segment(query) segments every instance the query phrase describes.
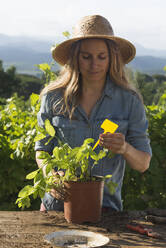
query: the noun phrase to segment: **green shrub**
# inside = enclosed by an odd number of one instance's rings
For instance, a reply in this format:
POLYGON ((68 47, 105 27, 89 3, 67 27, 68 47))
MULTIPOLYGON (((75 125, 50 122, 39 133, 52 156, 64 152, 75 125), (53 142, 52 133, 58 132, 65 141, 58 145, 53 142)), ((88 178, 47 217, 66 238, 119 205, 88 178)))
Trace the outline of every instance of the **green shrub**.
POLYGON ((149 121, 149 134, 151 142, 152 152, 153 153, 150 165, 150 168, 146 172, 142 174, 127 167, 123 186, 123 190, 124 208, 127 209, 135 209, 158 208, 166 208, 166 182, 165 178, 166 174, 166 92, 161 96, 157 105, 152 105, 146 107, 147 116, 149 121))
MULTIPOLYGON (((5 100, 0 107, 0 166, 1 170, 0 177, 0 181, 1 185, 0 190, 0 210, 17 210, 15 203, 18 193, 27 183, 25 176, 30 172, 38 168, 37 167, 35 159, 34 144, 34 138, 38 132, 37 120, 36 116, 40 106, 38 102, 39 95, 33 94, 31 95, 30 99, 26 102, 15 94, 12 98, 5 100)), ((131 169, 127 166, 124 179, 122 193, 124 209, 129 210, 134 209, 161 208, 166 208, 166 182, 165 178, 166 172, 166 123, 166 94, 163 94, 157 104, 146 107, 147 115, 149 122, 149 133, 153 154, 149 170, 142 174, 131 169)), ((47 82, 56 78, 55 73, 51 72, 51 67, 45 63, 38 66, 44 73, 47 82)), ((41 202, 36 200, 32 202, 31 209, 38 209, 41 202)))

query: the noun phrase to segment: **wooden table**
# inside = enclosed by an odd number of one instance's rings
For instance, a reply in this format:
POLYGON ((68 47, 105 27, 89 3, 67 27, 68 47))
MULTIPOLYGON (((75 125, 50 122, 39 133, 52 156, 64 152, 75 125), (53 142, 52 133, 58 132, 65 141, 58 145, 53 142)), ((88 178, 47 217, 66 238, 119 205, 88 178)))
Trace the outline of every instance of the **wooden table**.
POLYGON ((95 224, 77 224, 67 223, 62 212, 56 212, 52 211, 47 213, 36 211, 20 211, 16 212, 12 211, 0 211, 0 247, 7 248, 38 248, 40 247, 45 248, 49 248, 54 247, 50 244, 46 243, 44 236, 49 233, 61 230, 68 229, 74 229, 90 231, 96 232, 108 236, 110 239, 110 243, 103 247, 115 248, 120 247, 124 248, 128 247, 132 248, 137 248, 141 247, 145 248, 156 247, 154 248, 162 247, 166 248, 166 240, 151 238, 141 234, 131 231, 126 228, 126 224, 133 222, 139 224, 144 224, 146 227, 151 228, 155 231, 159 232, 163 237, 166 236, 166 224, 154 224, 150 222, 146 221, 145 217, 146 213, 136 211, 132 212, 112 213, 106 213, 102 215, 101 221, 95 224))

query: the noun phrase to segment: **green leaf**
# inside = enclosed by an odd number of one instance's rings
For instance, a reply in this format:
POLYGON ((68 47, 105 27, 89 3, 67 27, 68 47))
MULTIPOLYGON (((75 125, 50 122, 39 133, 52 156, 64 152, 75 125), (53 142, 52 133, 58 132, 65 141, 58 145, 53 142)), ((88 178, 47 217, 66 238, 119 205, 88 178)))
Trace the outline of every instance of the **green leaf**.
POLYGON ((45 121, 45 128, 49 135, 53 137, 55 136, 55 131, 54 127, 53 127, 48 119, 45 121))
POLYGON ((106 156, 106 152, 103 150, 99 150, 101 151, 97 154, 93 151, 92 155, 91 153, 91 157, 94 161, 98 161, 106 156))
POLYGON ((39 99, 39 95, 32 93, 30 97, 31 105, 34 106, 35 106, 39 99))
POLYGON ((33 194, 33 199, 36 199, 38 195, 38 190, 36 189, 33 194))
POLYGON ((14 153, 11 153, 10 156, 11 159, 14 160, 14 153))
POLYGON ((92 138, 88 138, 84 140, 83 146, 86 145, 91 144, 89 143, 94 143, 94 139, 92 138))
POLYGON ((70 33, 68 31, 64 31, 62 34, 67 38, 71 37, 70 36, 70 33))
POLYGON ((103 177, 107 179, 112 177, 112 175, 105 175, 107 176, 103 177))
POLYGON ((26 179, 30 179, 29 180, 34 178, 34 176, 35 178, 38 173, 40 169, 38 169, 30 173, 26 176, 26 179))
POLYGON ((41 71, 46 72, 48 69, 50 72, 51 67, 46 63, 41 63, 43 64, 36 65, 41 71))
POLYGON ((34 187, 30 185, 27 185, 19 192, 18 197, 22 197, 20 198, 26 197, 30 195, 34 192, 34 187))
POLYGON ((39 192, 40 198, 43 198, 45 193, 45 191, 44 191, 40 189, 39 188, 39 192))
POLYGON ((36 135, 34 139, 34 143, 35 142, 43 139, 47 136, 41 133, 37 135, 36 135))
POLYGON ((53 155, 56 159, 60 159, 60 155, 59 157, 60 154, 59 147, 56 146, 53 150, 53 155))
POLYGON ((39 155, 36 157, 39 159, 49 159, 50 158, 50 154, 49 153, 44 151, 40 151, 39 155))
POLYGON ((116 188, 118 185, 118 184, 112 181, 107 181, 106 184, 109 190, 110 194, 112 194, 112 195, 116 192, 116 188))
POLYGON ((23 208, 24 210, 24 207, 28 207, 26 208, 30 207, 31 203, 30 205, 30 199, 28 196, 24 198, 18 198, 16 201, 16 205, 17 203, 19 208, 23 208))
POLYGON ((84 157, 83 151, 84 153, 84 151, 79 150, 77 154, 76 152, 76 156, 77 162, 80 162, 84 157))
POLYGON ((39 180, 40 182, 43 178, 43 175, 42 168, 40 168, 40 170, 37 174, 34 179, 34 186, 39 180))
POLYGON ((53 164, 49 163, 48 165, 47 163, 46 170, 46 174, 47 176, 49 172, 50 173, 53 168, 53 164))

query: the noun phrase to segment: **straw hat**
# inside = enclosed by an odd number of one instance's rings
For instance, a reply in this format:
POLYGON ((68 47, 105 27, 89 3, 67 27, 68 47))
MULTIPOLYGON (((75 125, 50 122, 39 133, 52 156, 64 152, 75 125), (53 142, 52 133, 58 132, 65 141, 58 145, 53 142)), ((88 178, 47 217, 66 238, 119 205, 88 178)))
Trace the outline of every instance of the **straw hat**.
POLYGON ((107 19, 99 15, 93 15, 89 16, 86 16, 81 19, 75 27, 73 33, 72 38, 65 41, 61 43, 56 47, 52 47, 52 56, 59 64, 64 65, 67 63, 68 58, 70 49, 72 44, 77 41, 80 40, 90 38, 104 38, 106 39, 115 41, 117 43, 121 53, 124 63, 126 64, 131 61, 134 57, 136 52, 136 50, 133 44, 127 40, 119 37, 114 36, 114 33, 112 28, 110 24, 107 19))

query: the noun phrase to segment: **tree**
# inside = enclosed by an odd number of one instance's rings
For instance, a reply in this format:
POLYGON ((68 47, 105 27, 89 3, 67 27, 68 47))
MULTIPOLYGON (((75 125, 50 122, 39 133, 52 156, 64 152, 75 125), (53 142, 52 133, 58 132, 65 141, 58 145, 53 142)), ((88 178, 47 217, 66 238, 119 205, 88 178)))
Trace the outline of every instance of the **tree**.
POLYGON ((3 102, 3 98, 4 99, 10 98, 14 93, 17 93, 18 96, 23 96, 26 101, 32 93, 39 93, 43 85, 41 79, 34 76, 29 75, 25 75, 17 74, 16 71, 16 67, 12 66, 10 67, 5 71, 4 72, 2 60, 1 62, 0 60, 0 95, 1 103, 3 102))

